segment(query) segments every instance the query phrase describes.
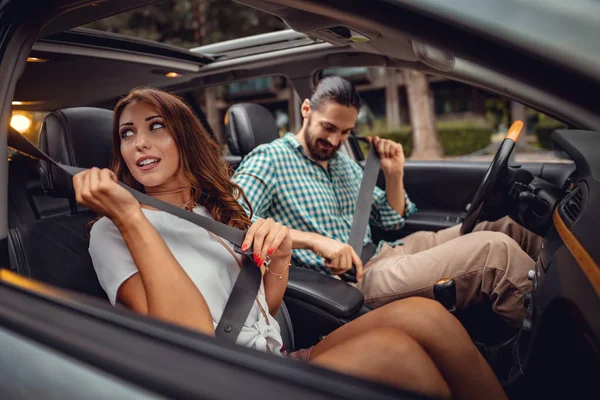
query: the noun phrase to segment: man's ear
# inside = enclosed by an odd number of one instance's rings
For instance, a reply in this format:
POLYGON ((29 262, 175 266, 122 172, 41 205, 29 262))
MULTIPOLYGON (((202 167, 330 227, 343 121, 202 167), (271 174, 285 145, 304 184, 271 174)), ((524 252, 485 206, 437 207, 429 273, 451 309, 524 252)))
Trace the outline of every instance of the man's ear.
POLYGON ((305 99, 303 103, 302 102, 301 111, 302 117, 305 119, 309 117, 311 109, 310 105, 310 101, 309 99, 305 99))

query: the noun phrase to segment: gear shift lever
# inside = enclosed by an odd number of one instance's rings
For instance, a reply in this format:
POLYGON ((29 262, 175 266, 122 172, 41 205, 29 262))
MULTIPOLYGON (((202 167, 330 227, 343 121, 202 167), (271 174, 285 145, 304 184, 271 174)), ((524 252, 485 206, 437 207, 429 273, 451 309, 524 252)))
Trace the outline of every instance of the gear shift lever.
POLYGON ((449 312, 453 313, 456 309, 455 305, 456 303, 456 286, 454 280, 450 278, 445 278, 440 280, 434 284, 433 290, 434 298, 444 306, 449 312))

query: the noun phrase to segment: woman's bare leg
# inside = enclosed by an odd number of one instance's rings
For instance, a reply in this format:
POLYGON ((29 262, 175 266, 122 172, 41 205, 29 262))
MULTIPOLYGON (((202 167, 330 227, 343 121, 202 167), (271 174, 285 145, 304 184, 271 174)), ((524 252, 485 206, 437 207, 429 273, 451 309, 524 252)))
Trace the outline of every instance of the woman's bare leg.
MULTIPOLYGON (((435 301, 423 298, 413 297, 394 302, 372 311, 337 329, 321 341, 312 351, 311 358, 317 359, 321 354, 356 337, 362 336, 377 328, 392 328, 402 331, 416 341, 429 356, 450 388, 453 398, 506 398, 501 386, 491 369, 473 344, 469 336, 457 319, 435 301)), ((361 350, 368 354, 369 350, 368 346, 361 350)))
POLYGON ((406 390, 440 398, 451 398, 450 390, 440 373, 429 356, 414 339, 396 328, 378 328, 354 337, 311 358, 311 363, 344 373, 386 384, 406 390))

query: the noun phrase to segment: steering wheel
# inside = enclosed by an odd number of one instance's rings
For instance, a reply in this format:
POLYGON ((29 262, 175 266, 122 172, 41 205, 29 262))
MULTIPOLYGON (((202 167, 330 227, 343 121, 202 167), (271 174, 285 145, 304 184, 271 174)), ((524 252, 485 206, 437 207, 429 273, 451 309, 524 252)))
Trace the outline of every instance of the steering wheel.
POLYGON ((511 126, 493 159, 479 187, 474 196, 460 229, 460 235, 471 233, 478 222, 488 200, 494 189, 505 175, 508 170, 508 161, 516 145, 516 143, 524 127, 523 122, 517 120, 511 126))

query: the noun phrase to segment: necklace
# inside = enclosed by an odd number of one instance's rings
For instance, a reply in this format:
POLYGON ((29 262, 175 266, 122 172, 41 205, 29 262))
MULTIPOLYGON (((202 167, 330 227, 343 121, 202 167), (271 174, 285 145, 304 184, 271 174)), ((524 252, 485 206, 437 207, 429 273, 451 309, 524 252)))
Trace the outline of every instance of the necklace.
POLYGON ((179 188, 150 191, 145 192, 150 195, 156 195, 171 194, 178 193, 191 189, 188 187, 179 187, 179 188))
POLYGON ((183 203, 180 207, 189 211, 192 211, 197 205, 197 204, 193 198, 190 198, 187 202, 183 203))
MULTIPOLYGON (((146 191, 147 194, 154 197, 162 195, 180 193, 187 190, 191 190, 189 186, 178 187, 178 188, 158 190, 146 191)), ((197 205, 197 203, 191 196, 190 199, 184 203, 178 206, 191 212, 197 205)))

